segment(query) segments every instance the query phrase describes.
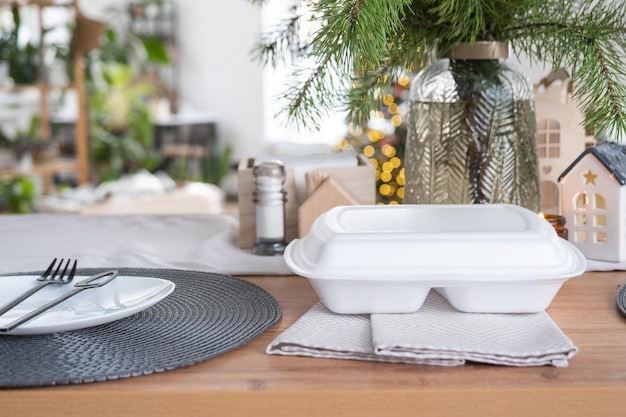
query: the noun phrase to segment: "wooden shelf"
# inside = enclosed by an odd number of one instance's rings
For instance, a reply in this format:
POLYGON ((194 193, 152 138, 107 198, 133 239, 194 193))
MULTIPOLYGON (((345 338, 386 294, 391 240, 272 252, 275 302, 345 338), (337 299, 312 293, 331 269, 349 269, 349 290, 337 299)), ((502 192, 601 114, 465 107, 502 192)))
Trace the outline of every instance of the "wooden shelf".
POLYGON ((19 93, 28 90, 44 90, 48 91, 55 90, 70 90, 76 87, 72 84, 56 84, 36 83, 31 84, 24 84, 4 85, 0 85, 0 92, 5 93, 19 93))
POLYGON ((4 7, 16 5, 20 7, 34 6, 35 7, 75 7, 76 3, 74 0, 66 0, 68 1, 57 0, 0 0, 0 6, 4 6, 4 7))
POLYGON ((29 176, 33 175, 41 177, 42 181, 43 191, 46 195, 54 190, 54 175, 62 173, 73 173, 78 172, 78 162, 76 159, 68 158, 58 158, 53 160, 40 163, 34 163, 32 167, 25 171, 17 169, 0 169, 0 177, 7 176, 15 177, 20 176, 29 176))
POLYGON ((50 175, 61 172, 74 172, 77 167, 77 160, 70 158, 60 158, 40 163, 35 163, 31 168, 26 171, 22 171, 15 168, 0 168, 0 176, 13 175, 17 176, 20 175, 40 174, 45 175, 50 175))
MULTIPOLYGON (((52 182, 54 174, 66 172, 76 172, 78 184, 86 183, 89 179, 88 142, 88 130, 84 82, 84 59, 81 53, 76 53, 73 58, 73 67, 74 79, 71 83, 61 84, 50 84, 42 81, 34 83, 0 86, 0 93, 19 93, 34 89, 39 91, 39 114, 40 128, 39 135, 42 140, 50 140, 49 108, 48 95, 55 90, 75 90, 78 101, 78 111, 76 123, 75 139, 76 159, 71 161, 64 159, 36 165, 28 172, 20 172, 13 170, 0 170, 1 175, 12 175, 33 174, 43 176, 45 193, 53 191, 52 182)), ((14 5, 21 7, 39 7, 38 21, 40 32, 44 32, 42 17, 42 9, 48 7, 70 7, 75 9, 75 20, 80 15, 76 1, 72 0, 0 0, 0 7, 10 7, 14 5)))

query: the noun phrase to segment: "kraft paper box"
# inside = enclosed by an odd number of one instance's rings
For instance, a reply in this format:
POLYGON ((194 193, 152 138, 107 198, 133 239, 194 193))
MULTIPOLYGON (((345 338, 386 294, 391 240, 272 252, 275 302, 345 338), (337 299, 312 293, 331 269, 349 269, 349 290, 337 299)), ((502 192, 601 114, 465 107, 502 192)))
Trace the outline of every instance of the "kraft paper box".
MULTIPOLYGON (((305 235, 311 224, 322 212, 339 205, 362 204, 376 204, 376 190, 375 169, 366 157, 360 155, 355 157, 354 166, 328 166, 308 169, 304 172, 300 169, 291 167, 286 163, 286 178, 284 186, 287 196, 287 201, 285 205, 285 232, 286 242, 305 235)), ((252 172, 255 162, 255 158, 249 158, 241 161, 238 168, 239 245, 242 249, 248 249, 254 246, 256 238, 255 206, 253 202, 253 194, 255 187, 252 177, 252 172)))

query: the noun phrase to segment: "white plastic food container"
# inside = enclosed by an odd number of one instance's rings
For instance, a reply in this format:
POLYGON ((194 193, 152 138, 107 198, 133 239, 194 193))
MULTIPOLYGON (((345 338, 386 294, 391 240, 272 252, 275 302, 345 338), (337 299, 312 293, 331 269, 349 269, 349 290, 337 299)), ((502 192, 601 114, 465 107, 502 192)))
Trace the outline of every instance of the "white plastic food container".
POLYGON ((527 313, 544 311, 565 281, 584 272, 586 264, 583 254, 566 240, 559 238, 551 225, 537 214, 517 205, 444 205, 342 206, 329 210, 316 220, 306 236, 292 241, 285 250, 285 261, 294 273, 308 278, 321 300, 332 312, 348 314, 385 313, 407 313, 419 310, 431 288, 437 290, 457 309, 464 312, 507 313, 527 313))

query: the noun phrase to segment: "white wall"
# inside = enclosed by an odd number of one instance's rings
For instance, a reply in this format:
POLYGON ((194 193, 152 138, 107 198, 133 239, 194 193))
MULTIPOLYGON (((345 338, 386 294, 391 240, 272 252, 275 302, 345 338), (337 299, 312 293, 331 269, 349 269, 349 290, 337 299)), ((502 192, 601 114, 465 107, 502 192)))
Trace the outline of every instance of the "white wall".
POLYGON ((537 84, 545 77, 550 74, 551 70, 551 66, 538 63, 531 63, 531 61, 528 57, 524 55, 520 56, 510 55, 511 61, 517 65, 519 69, 523 71, 530 79, 533 84, 537 84))
POLYGON ((220 142, 232 145, 235 159, 259 154, 263 146, 263 70, 261 66, 250 59, 250 52, 261 29, 261 9, 245 0, 178 0, 181 83, 181 98, 199 111, 211 113, 217 118, 220 142))

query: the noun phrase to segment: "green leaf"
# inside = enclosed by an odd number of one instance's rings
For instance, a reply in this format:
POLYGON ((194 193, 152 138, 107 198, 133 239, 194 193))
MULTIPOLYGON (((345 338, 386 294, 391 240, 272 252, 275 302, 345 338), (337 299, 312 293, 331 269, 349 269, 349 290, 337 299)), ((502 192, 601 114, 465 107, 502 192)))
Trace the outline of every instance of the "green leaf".
POLYGON ((147 36, 145 37, 141 37, 141 40, 146 51, 148 60, 152 62, 165 65, 170 63, 170 58, 166 46, 163 41, 159 38, 155 36, 147 36))
POLYGON ((133 77, 133 71, 132 67, 122 64, 112 63, 104 66, 102 72, 103 77, 106 82, 111 86, 119 86, 126 87, 132 81, 133 77))

